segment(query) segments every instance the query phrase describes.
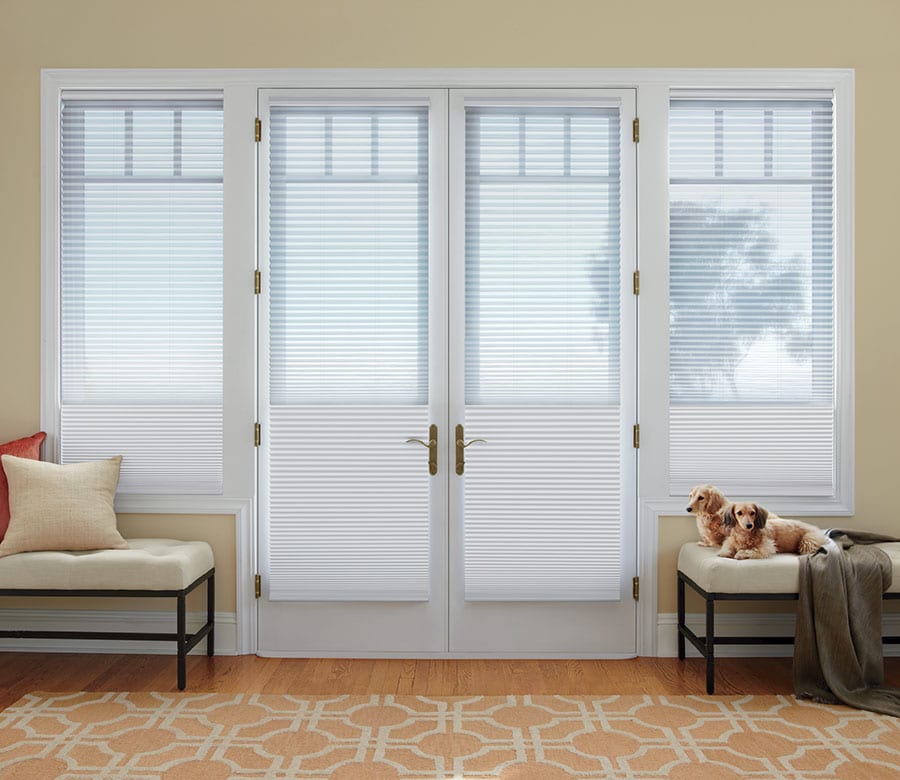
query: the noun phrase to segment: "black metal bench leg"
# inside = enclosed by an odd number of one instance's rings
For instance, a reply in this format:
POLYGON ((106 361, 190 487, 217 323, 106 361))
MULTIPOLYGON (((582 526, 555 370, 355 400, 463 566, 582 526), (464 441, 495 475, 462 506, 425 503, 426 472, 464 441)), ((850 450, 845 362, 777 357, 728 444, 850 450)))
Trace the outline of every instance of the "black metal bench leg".
POLYGON ((679 660, 685 660, 685 637, 683 633, 686 618, 685 605, 685 583, 681 576, 677 576, 677 628, 678 656, 679 660))
POLYGON ((184 690, 186 686, 186 598, 183 593, 177 597, 177 684, 178 690, 184 690))
POLYGON ((706 690, 709 695, 714 694, 714 653, 715 649, 714 632, 715 602, 712 598, 707 597, 706 602, 706 634, 705 643, 706 665, 706 690))
POLYGON ((214 633, 215 611, 215 577, 213 573, 209 578, 207 582, 207 621, 210 626, 209 632, 207 636, 207 656, 214 656, 214 633))

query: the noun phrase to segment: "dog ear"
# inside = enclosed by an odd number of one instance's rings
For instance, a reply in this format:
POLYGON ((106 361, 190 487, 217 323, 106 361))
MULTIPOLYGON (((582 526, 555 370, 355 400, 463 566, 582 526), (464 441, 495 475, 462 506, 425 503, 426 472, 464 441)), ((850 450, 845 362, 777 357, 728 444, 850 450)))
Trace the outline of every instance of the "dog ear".
POLYGON ((715 487, 710 485, 708 492, 708 501, 706 509, 709 514, 714 514, 723 508, 727 502, 723 493, 715 487))
POLYGON ((768 513, 766 509, 755 504, 756 512, 755 526, 757 529, 761 529, 765 527, 768 517, 768 513))
POLYGON ((724 527, 734 527, 736 524, 736 520, 733 511, 733 504, 729 504, 722 513, 723 523, 724 527))

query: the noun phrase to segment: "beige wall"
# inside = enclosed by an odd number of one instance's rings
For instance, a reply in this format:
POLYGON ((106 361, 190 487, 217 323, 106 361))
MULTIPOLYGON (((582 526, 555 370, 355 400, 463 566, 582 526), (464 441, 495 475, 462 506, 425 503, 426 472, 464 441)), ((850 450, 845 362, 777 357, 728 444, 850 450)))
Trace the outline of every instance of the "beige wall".
MULTIPOLYGON (((895 400, 900 372, 900 308, 894 303, 900 277, 897 243, 892 237, 900 211, 900 148, 895 139, 900 113, 896 92, 900 79, 900 4, 894 0, 762 0, 741 4, 709 0, 540 0, 155 0, 148 2, 113 0, 0 0, 0 102, 5 143, 0 144, 0 378, 0 441, 33 432, 39 424, 39 86, 40 68, 99 67, 853 67, 857 76, 856 319, 856 455, 857 517, 847 522, 875 530, 900 532, 894 511, 900 420, 895 400)), ((660 612, 674 610, 673 576, 677 546, 695 535, 689 520, 673 518, 660 522, 660 612)), ((200 534, 204 521, 186 519, 178 525, 181 535, 200 534)))

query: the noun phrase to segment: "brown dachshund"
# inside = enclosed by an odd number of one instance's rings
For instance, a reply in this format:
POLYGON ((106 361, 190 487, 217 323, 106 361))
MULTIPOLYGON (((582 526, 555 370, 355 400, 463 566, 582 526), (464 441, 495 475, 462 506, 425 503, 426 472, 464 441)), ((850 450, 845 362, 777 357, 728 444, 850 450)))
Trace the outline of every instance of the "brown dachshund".
POLYGON ((722 545, 728 533, 723 524, 722 511, 728 504, 725 495, 712 484, 694 486, 690 493, 688 505, 686 511, 696 516, 697 528, 701 539, 698 543, 699 546, 710 547, 722 545))
POLYGON ((737 559, 766 558, 778 553, 810 554, 826 543, 825 533, 819 528, 803 522, 770 515, 766 509, 754 503, 734 503, 723 510, 723 524, 730 531, 718 555, 737 559))

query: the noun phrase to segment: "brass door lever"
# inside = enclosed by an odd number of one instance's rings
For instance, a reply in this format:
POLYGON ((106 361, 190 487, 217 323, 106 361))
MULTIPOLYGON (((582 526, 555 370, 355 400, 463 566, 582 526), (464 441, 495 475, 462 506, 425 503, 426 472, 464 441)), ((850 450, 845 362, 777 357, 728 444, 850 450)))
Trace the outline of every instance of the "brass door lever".
POLYGON ((487 440, 480 438, 476 438, 466 442, 464 438, 464 425, 458 424, 455 429, 456 437, 455 441, 456 447, 456 473, 463 476, 465 467, 465 448, 477 443, 487 443, 487 440))
POLYGON ((406 443, 417 443, 427 448, 429 452, 428 466, 429 474, 436 475, 438 468, 437 455, 438 443, 438 429, 436 424, 429 425, 429 439, 427 442, 417 438, 406 439, 406 443))

